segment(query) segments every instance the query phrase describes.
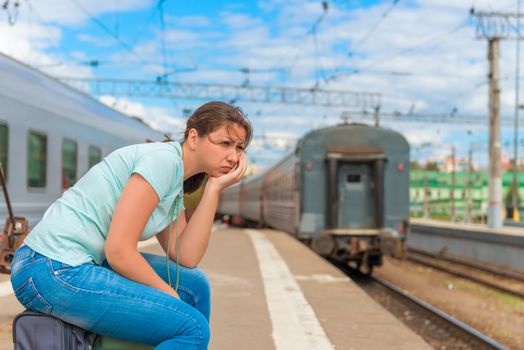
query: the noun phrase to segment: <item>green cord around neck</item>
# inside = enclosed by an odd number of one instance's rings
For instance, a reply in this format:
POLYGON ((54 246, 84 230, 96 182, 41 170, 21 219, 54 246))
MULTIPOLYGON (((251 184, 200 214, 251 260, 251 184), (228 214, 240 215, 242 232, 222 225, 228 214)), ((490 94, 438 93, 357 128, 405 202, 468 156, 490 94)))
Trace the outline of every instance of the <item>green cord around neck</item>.
MULTIPOLYGON (((166 256, 166 265, 168 281, 169 286, 172 288, 170 273, 169 263, 170 245, 170 239, 172 231, 173 220, 173 216, 176 205, 179 199, 180 195, 177 195, 174 202, 170 212, 170 225, 168 237, 168 244, 166 256)), ((178 241, 178 218, 176 218, 175 223, 175 233, 176 237, 175 244, 175 253, 176 271, 175 290, 178 294, 179 276, 179 271, 178 250, 179 246, 178 241)))

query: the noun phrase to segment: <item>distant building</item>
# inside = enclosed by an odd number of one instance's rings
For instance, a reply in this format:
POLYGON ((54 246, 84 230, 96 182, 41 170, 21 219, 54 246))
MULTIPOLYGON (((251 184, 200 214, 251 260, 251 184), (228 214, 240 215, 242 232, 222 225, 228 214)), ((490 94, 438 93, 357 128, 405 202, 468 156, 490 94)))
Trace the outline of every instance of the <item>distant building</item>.
MULTIPOLYGON (((425 165, 430 164, 435 164, 439 171, 449 173, 453 171, 453 161, 451 156, 439 156, 437 157, 431 157, 426 160, 425 165)), ((460 172, 458 171, 468 172, 469 162, 468 158, 461 158, 457 157, 455 160, 455 171, 460 172)), ((474 163, 472 165, 472 170, 474 171, 478 170, 478 166, 474 163)))

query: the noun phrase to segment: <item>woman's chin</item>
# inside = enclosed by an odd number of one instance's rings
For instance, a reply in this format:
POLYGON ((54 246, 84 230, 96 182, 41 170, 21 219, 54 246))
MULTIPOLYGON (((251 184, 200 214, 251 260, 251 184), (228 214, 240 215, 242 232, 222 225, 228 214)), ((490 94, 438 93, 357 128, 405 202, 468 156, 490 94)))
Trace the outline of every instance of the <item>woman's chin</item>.
POLYGON ((224 175, 228 173, 220 170, 216 170, 218 171, 215 171, 209 174, 209 176, 214 177, 219 177, 224 175))

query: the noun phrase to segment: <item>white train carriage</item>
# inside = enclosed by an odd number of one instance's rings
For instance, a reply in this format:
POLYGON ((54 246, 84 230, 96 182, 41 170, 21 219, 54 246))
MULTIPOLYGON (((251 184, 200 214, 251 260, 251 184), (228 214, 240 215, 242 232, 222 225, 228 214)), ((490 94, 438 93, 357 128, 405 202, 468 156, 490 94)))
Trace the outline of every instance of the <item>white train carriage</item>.
POLYGON ((240 196, 240 206, 239 210, 242 217, 253 222, 263 224, 262 215, 262 194, 263 196, 262 188, 264 177, 260 174, 248 179, 251 181, 242 181, 241 186, 242 190, 240 196))
MULTIPOLYGON (((100 103, 93 98, 0 53, 0 160, 7 178, 8 189, 15 215, 26 217, 32 227, 36 224, 48 206, 61 195, 63 191, 76 182, 89 168, 115 149, 130 144, 143 142, 147 138, 159 140, 163 138, 162 134, 136 119, 124 115, 100 103)), ((8 215, 3 197, 0 204, 0 216, 4 218, 8 215)))

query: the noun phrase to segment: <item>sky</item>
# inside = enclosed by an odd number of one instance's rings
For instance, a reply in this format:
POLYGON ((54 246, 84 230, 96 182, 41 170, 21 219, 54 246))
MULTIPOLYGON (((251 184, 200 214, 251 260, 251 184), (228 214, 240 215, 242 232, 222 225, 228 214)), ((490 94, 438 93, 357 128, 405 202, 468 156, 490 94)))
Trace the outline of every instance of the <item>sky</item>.
MULTIPOLYGON (((459 157, 465 157, 470 147, 474 148, 474 162, 487 164, 488 121, 487 40, 476 37, 476 20, 470 16, 470 8, 478 11, 517 12, 518 0, 401 0, 380 1, 338 0, 334 1, 262 0, 229 1, 65 0, 3 0, 0 10, 0 51, 53 77, 106 78, 193 83, 224 84, 239 86, 288 87, 359 92, 379 93, 383 118, 381 125, 401 132, 410 142, 413 158, 424 159, 433 155, 449 154, 454 145, 459 157), (481 118, 478 123, 429 123, 427 117, 434 115, 460 119, 469 116, 481 118)), ((340 123, 343 115, 348 121, 372 124, 372 108, 355 109, 272 103, 258 103, 236 100, 253 123, 255 138, 248 151, 251 161, 265 168, 289 151, 298 138, 311 130, 340 123)), ((102 102, 129 115, 138 116, 157 129, 177 135, 183 131, 187 114, 206 101, 201 99, 168 99, 105 95, 96 97, 102 102)), ((512 157, 514 132, 511 122, 515 116, 516 40, 502 40, 500 44, 500 61, 501 115, 509 121, 502 129, 501 138, 504 157, 512 157)))

